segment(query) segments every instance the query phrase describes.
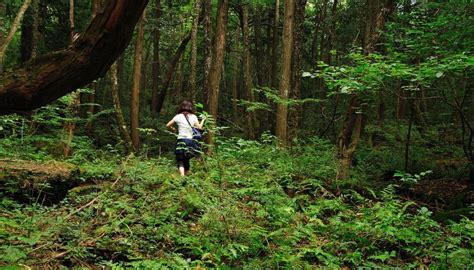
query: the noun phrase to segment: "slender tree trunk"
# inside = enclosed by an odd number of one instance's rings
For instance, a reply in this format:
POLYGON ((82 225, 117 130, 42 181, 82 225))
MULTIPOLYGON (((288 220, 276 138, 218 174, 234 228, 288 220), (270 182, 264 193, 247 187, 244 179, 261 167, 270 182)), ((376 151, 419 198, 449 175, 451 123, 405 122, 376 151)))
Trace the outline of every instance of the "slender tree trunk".
POLYGON ((178 72, 177 74, 175 90, 173 95, 173 99, 172 103, 175 103, 176 100, 182 99, 184 94, 183 91, 183 83, 185 75, 185 61, 186 57, 184 56, 183 56, 179 64, 178 72))
POLYGON ((318 59, 318 41, 321 24, 323 18, 322 15, 322 9, 321 9, 316 12, 314 19, 315 26, 314 27, 313 37, 311 45, 311 63, 317 63, 318 59))
MULTIPOLYGON (((6 5, 4 1, 1 1, 0 4, 0 17, 4 18, 6 14, 6 5)), ((0 31, 0 44, 4 44, 5 42, 5 38, 3 32, 4 31, 0 31)), ((0 29, 3 29, 5 26, 5 22, 4 20, 0 20, 0 29)), ((4 72, 3 71, 3 63, 4 62, 0 61, 0 73, 4 72)))
POLYGON ((201 0, 195 0, 194 6, 193 23, 191 33, 191 39, 190 74, 190 95, 192 103, 196 103, 196 94, 197 92, 196 79, 197 69, 196 71, 197 57, 197 36, 198 30, 199 16, 201 9, 201 0))
POLYGON ((133 149, 134 152, 138 153, 140 148, 139 127, 139 118, 140 96, 140 89, 142 61, 144 36, 144 29, 145 11, 140 20, 138 25, 136 41, 135 48, 135 53, 133 75, 133 81, 131 95, 130 124, 131 122, 131 137, 133 149))
POLYGON ((0 66, 4 65, 3 64, 4 59, 6 51, 14 36, 17 30, 20 25, 25 13, 29 6, 31 2, 31 0, 25 0, 19 10, 6 37, 0 45, 0 66))
POLYGON ((232 64, 232 80, 231 84, 232 98, 232 119, 234 124, 238 126, 240 121, 238 104, 239 94, 239 88, 238 90, 240 78, 242 71, 241 56, 242 56, 238 49, 240 42, 240 28, 236 27, 234 34, 234 41, 233 43, 235 47, 234 50, 234 56, 232 64))
POLYGON ((209 109, 209 99, 208 101, 209 93, 209 76, 211 68, 212 58, 212 24, 211 20, 212 8, 212 0, 204 0, 203 12, 204 11, 203 15, 204 37, 204 72, 203 77, 204 75, 203 90, 203 98, 205 106, 209 109))
MULTIPOLYGON (((224 53, 226 37, 226 33, 228 17, 229 1, 227 0, 219 0, 218 4, 217 15, 216 30, 213 48, 211 68, 210 70, 208 83, 209 85, 209 95, 208 99, 209 103, 209 112, 214 118, 217 124, 218 114, 219 88, 222 72, 222 67, 224 59, 224 53)), ((208 143, 213 146, 214 143, 214 134, 211 132, 208 137, 208 143)))
POLYGON ((111 66, 110 73, 112 86, 111 87, 111 91, 117 125, 123 141, 124 141, 126 150, 130 153, 132 150, 132 143, 122 111, 118 91, 119 87, 118 86, 118 78, 117 73, 118 75, 117 61, 111 66))
POLYGON ((188 33, 184 39, 182 41, 180 45, 171 59, 170 63, 168 66, 168 70, 162 85, 162 88, 159 94, 157 104, 157 113, 161 113, 160 112, 163 107, 164 101, 165 100, 167 91, 171 84, 173 79, 173 75, 177 64, 181 56, 185 50, 187 45, 190 40, 191 36, 191 33, 188 33))
POLYGON ((233 123, 237 125, 238 125, 239 121, 238 105, 237 102, 239 97, 238 94, 238 82, 240 77, 241 71, 240 65, 240 61, 237 57, 233 65, 233 69, 232 86, 231 85, 232 91, 232 109, 233 123))
POLYGON ((272 36, 273 34, 272 41, 272 45, 271 56, 272 60, 271 65, 271 72, 270 85, 273 89, 277 87, 278 67, 279 58, 278 51, 279 37, 279 33, 278 29, 279 27, 280 13, 280 9, 279 5, 280 1, 276 0, 275 3, 275 9, 273 27, 272 36))
POLYGON ((20 58, 22 63, 36 57, 37 53, 39 38, 39 0, 32 0, 30 6, 26 11, 21 26, 20 52, 20 58))
POLYGON ((291 74, 292 64, 291 66, 293 44, 294 20, 295 4, 295 0, 285 0, 285 6, 284 23, 282 45, 282 57, 281 55, 282 69, 279 90, 280 103, 278 104, 276 126, 276 134, 279 144, 284 147, 288 145, 288 106, 285 102, 288 100, 291 86, 291 74))
MULTIPOLYGON (((66 120, 64 124, 63 130, 64 134, 63 145, 63 157, 69 157, 72 152, 71 146, 76 126, 75 119, 78 114, 80 103, 80 94, 77 90, 71 94, 73 102, 68 106, 68 110, 70 114, 70 119, 66 120)), ((75 27, 74 10, 74 0, 69 0, 69 20, 70 38, 70 42, 73 42, 74 36, 75 27)))
MULTIPOLYGON (((293 59, 293 74, 291 84, 291 93, 290 95, 292 99, 301 99, 301 88, 302 66, 302 57, 304 41, 304 32, 305 10, 307 0, 296 0, 295 7, 295 31, 292 61, 293 59)), ((296 104, 290 108, 289 115, 289 138, 292 139, 297 137, 297 132, 299 128, 302 110, 301 104, 296 104)))
POLYGON ((319 56, 320 61, 324 61, 324 55, 326 50, 325 43, 326 35, 328 34, 326 30, 328 26, 327 17, 327 8, 329 1, 330 0, 324 0, 322 4, 321 12, 322 16, 321 25, 322 25, 321 29, 322 29, 320 37, 319 56))
POLYGON ((155 17, 158 22, 154 31, 153 32, 153 52, 152 75, 152 87, 151 110, 153 112, 158 112, 158 94, 159 88, 162 82, 161 79, 161 72, 160 49, 160 39, 161 33, 160 29, 161 25, 160 21, 161 19, 161 1, 157 0, 155 10, 155 17))
MULTIPOLYGON (((87 104, 88 103, 87 115, 90 117, 95 114, 95 109, 96 105, 95 104, 97 87, 97 83, 92 83, 91 86, 92 94, 91 92, 88 96, 87 104)), ((98 12, 102 7, 102 1, 104 0, 93 0, 92 5, 92 9, 91 20, 93 20, 96 16, 98 12)), ((89 135, 92 132, 93 122, 89 121, 86 126, 86 130, 89 135)))
MULTIPOLYGON (((244 82, 246 95, 249 102, 254 102, 255 100, 253 90, 253 84, 251 70, 251 62, 250 45, 249 36, 248 15, 249 11, 247 5, 243 5, 242 8, 241 25, 242 23, 243 52, 243 56, 244 82)), ((256 117, 255 112, 248 112, 246 117, 247 119, 247 125, 246 129, 248 136, 252 139, 256 139, 256 117)))
POLYGON ((338 0, 334 0, 332 5, 330 19, 329 24, 326 25, 328 26, 326 29, 327 35, 324 48, 322 60, 329 65, 331 64, 331 54, 330 52, 333 48, 333 42, 335 35, 337 21, 336 20, 336 13, 338 5, 338 0))
POLYGON ((69 18, 70 36, 70 41, 72 42, 74 39, 75 32, 75 28, 74 11, 74 0, 69 0, 69 18))
POLYGON ((264 59, 265 53, 264 55, 262 36, 262 6, 258 4, 255 9, 254 20, 254 39, 255 45, 256 61, 255 70, 256 68, 257 85, 261 87, 264 83, 264 73, 265 75, 264 66, 265 61, 264 59))
MULTIPOLYGON (((364 121, 364 113, 357 94, 352 94, 345 118, 340 133, 339 133, 337 146, 338 152, 338 157, 340 166, 338 172, 337 179, 345 179, 350 177, 350 169, 352 165, 352 160, 359 143, 362 130, 362 124, 364 121)), ((382 6, 378 0, 367 0, 367 17, 364 38, 364 50, 366 54, 374 52, 379 38, 379 30, 383 29, 386 17, 393 11, 393 4, 392 0, 389 0, 382 6)))

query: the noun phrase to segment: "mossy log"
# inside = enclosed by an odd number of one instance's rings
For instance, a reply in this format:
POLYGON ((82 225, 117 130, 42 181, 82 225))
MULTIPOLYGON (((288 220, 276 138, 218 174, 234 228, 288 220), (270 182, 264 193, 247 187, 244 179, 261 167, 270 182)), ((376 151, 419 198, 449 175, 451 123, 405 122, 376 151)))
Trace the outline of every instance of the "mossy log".
POLYGON ((0 160, 0 193, 13 198, 18 201, 24 203, 37 203, 49 205, 61 201, 70 189, 77 186, 81 183, 80 177, 79 168, 70 164, 58 162, 52 162, 40 163, 32 161, 16 160, 0 160))

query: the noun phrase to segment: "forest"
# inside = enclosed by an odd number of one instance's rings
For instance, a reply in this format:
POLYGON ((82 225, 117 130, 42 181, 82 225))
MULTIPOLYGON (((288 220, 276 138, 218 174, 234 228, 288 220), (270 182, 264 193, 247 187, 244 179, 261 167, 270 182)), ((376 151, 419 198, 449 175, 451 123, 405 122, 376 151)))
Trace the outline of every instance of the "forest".
POLYGON ((47 0, 0 0, 0 269, 351 269, 355 268, 436 269, 474 269, 474 2, 469 0, 47 0))

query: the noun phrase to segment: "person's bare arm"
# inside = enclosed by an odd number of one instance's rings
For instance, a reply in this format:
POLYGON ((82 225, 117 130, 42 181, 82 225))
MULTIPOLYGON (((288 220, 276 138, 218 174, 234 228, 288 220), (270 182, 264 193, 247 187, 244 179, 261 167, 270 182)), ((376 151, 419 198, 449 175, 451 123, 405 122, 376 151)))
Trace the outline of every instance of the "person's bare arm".
POLYGON ((167 128, 174 132, 176 132, 176 128, 174 127, 175 121, 174 119, 173 119, 169 121, 166 125, 167 128))
POLYGON ((196 122, 194 126, 199 129, 202 129, 205 121, 206 119, 205 115, 201 121, 200 123, 199 120, 196 122))

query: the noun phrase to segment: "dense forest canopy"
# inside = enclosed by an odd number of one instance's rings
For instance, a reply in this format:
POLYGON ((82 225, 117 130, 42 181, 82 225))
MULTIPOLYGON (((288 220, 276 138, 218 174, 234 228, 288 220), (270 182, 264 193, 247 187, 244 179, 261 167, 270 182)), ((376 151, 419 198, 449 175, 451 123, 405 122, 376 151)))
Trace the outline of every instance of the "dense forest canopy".
POLYGON ((0 5, 0 115, 0 254, 0 265, 88 267, 250 268, 387 267, 472 268, 474 181, 474 52, 474 3, 470 1, 414 0, 111 0, 74 1, 30 0, 1 0, 0 5), (181 179, 172 166, 176 136, 165 128, 183 99, 194 102, 199 119, 206 118, 201 157, 192 159, 193 174, 181 179))

